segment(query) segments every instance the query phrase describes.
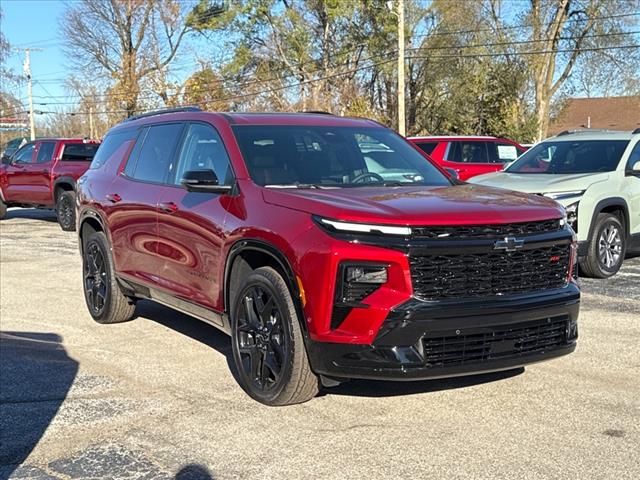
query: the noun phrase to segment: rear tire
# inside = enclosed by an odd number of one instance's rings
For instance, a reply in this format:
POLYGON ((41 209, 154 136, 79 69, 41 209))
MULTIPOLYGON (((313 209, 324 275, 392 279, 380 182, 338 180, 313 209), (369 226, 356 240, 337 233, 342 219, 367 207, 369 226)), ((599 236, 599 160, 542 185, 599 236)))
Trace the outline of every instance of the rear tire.
POLYGON ((63 231, 75 231, 76 227, 76 221, 75 204, 76 196, 74 191, 63 191, 58 195, 56 203, 56 212, 59 223, 63 231))
POLYGON ((86 303, 91 315, 96 322, 103 324, 108 324, 124 322, 132 319, 134 315, 135 305, 134 301, 123 294, 117 282, 107 238, 103 232, 92 232, 83 242, 83 287, 86 303))
POLYGON ((238 375, 238 381, 247 394, 257 401, 270 406, 283 406, 305 402, 316 396, 319 390, 319 379, 311 370, 298 317, 291 294, 284 280, 277 271, 269 267, 260 267, 247 276, 232 306, 231 321, 233 356, 238 375))
POLYGON ((597 216, 592 235, 589 241, 588 251, 586 257, 580 260, 580 273, 587 277, 604 279, 615 275, 621 267, 626 253, 626 237, 624 228, 621 222, 617 216, 609 213, 601 213, 597 216))

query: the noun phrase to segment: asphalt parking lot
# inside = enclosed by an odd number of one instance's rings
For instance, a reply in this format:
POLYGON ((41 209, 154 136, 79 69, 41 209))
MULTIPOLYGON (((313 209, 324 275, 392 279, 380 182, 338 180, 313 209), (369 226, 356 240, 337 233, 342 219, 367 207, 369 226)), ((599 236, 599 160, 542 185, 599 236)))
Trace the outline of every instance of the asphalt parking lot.
POLYGON ((80 261, 74 233, 62 232, 50 211, 12 210, 0 225, 0 479, 70 479, 385 478, 541 478, 640 479, 640 257, 628 261, 619 275, 607 281, 584 280, 578 351, 572 355, 515 372, 415 383, 351 382, 330 390, 306 404, 283 408, 268 408, 248 399, 232 376, 229 340, 214 328, 150 302, 140 302, 136 321, 105 327, 92 322, 82 298, 80 261))

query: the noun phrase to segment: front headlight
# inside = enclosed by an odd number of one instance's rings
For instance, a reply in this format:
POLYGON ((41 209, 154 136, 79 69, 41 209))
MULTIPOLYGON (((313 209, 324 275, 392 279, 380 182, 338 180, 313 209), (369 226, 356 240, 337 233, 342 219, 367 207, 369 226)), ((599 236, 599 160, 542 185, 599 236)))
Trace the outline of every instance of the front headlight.
POLYGON ((376 234, 399 235, 407 236, 411 235, 411 228, 402 226, 381 225, 347 222, 337 221, 319 217, 315 217, 315 220, 327 230, 348 233, 363 233, 376 234))
POLYGON ((581 196, 584 194, 585 190, 580 191, 574 190, 575 191, 555 192, 547 193, 543 193, 543 196, 556 200, 568 199, 569 198, 581 196))
POLYGON ((579 202, 575 202, 566 207, 565 208, 566 221, 576 233, 578 226, 577 222, 578 208, 579 202))

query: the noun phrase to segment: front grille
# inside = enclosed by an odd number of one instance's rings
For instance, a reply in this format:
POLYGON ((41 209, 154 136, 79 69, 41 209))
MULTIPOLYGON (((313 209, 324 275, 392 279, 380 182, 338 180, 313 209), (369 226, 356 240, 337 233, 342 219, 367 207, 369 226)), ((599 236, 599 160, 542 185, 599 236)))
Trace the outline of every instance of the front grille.
POLYGON ((453 298, 481 297, 524 293, 563 287, 566 283, 570 264, 570 245, 554 245, 554 246, 508 252, 491 251, 487 253, 432 255, 409 255, 414 295, 422 300, 433 300, 453 298))
POLYGON ((426 365, 430 367, 445 367, 485 362, 490 360, 512 358, 543 352, 558 347, 567 345, 568 317, 562 316, 513 325, 495 326, 483 328, 478 331, 460 335, 436 333, 423 338, 424 356, 426 365))
POLYGON ((502 238, 506 236, 516 236, 531 235, 559 231, 561 227, 559 219, 541 221, 488 225, 452 226, 412 227, 412 237, 418 239, 473 239, 502 238))

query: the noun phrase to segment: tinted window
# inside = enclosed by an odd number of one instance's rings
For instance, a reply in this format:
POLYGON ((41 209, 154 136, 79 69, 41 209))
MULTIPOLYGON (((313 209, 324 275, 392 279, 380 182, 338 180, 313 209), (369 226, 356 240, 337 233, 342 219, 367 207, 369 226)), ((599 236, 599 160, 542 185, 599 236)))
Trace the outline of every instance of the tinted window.
POLYGON ((435 149, 438 143, 439 142, 428 142, 424 143, 418 143, 415 145, 427 154, 430 156, 435 149))
POLYGON ((66 144, 64 147, 62 156, 61 161, 91 161, 94 157, 100 145, 94 144, 82 144, 78 143, 76 144, 66 144))
POLYGON ((451 185, 447 178, 409 144, 391 131, 381 128, 298 126, 235 126, 234 131, 251 177, 258 185, 281 185, 292 186, 307 184, 331 187, 354 187, 375 184, 387 184, 451 185))
POLYGON ((628 140, 587 140, 583 141, 551 141, 543 142, 533 147, 525 153, 507 169, 508 172, 517 173, 533 173, 566 174, 604 172, 615 170, 620 161, 621 157, 629 142, 628 140))
POLYGON ((231 170, 228 156, 221 139, 215 129, 209 125, 201 124, 190 124, 187 131, 173 179, 173 184, 179 184, 185 172, 196 170, 213 170, 217 177, 219 184, 230 185, 233 181, 233 175, 231 170))
POLYGON ((456 141, 452 142, 451 141, 450 152, 447 159, 450 161, 464 163, 488 163, 488 158, 487 153, 486 142, 478 141, 456 141))
POLYGON ((54 142, 42 142, 39 147, 36 162, 39 163, 43 163, 51 161, 53 156, 56 143, 54 142))
POLYGON ((182 132, 184 124, 163 124, 149 127, 145 135, 139 136, 126 168, 125 173, 133 178, 144 181, 158 183, 162 183, 166 182, 171 171, 176 148, 182 132))
POLYGON ((33 153, 35 148, 35 144, 28 144, 23 147, 19 150, 18 150, 12 160, 16 163, 31 163, 33 153))
MULTIPOLYGON (((117 152, 135 137, 135 130, 125 130, 107 134, 97 150, 91 164, 90 169, 96 169, 102 166, 117 152)), ((120 151, 120 155, 125 152, 120 151)))

